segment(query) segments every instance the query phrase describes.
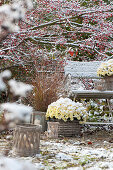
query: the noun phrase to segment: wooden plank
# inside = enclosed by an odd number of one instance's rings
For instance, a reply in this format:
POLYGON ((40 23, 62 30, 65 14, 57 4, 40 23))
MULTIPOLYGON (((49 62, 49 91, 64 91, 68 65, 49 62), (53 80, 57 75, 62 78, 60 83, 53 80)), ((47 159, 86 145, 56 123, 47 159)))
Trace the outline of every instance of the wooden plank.
POLYGON ((113 122, 85 122, 82 124, 91 125, 113 125, 113 122))
POLYGON ((82 98, 91 99, 97 99, 95 98, 100 99, 113 99, 113 91, 105 91, 91 90, 85 90, 79 91, 81 90, 75 90, 71 91, 71 92, 69 96, 69 98, 82 99, 82 98))
POLYGON ((102 63, 101 61, 97 61, 85 62, 71 61, 67 60, 66 62, 66 66, 64 67, 65 75, 66 75, 70 74, 72 77, 81 78, 79 77, 86 78, 98 78, 96 79, 100 78, 97 76, 97 69, 100 65, 102 63))

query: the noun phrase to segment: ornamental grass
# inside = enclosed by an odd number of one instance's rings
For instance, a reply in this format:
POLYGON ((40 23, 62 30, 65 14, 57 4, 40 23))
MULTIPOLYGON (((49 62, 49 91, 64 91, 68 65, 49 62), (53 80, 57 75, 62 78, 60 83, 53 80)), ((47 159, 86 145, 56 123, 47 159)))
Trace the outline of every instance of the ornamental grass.
POLYGON ((32 81, 32 85, 34 86, 33 90, 32 95, 29 96, 29 98, 27 98, 28 101, 32 106, 35 110, 45 112, 47 111, 48 105, 55 101, 60 97, 58 96, 62 96, 63 94, 63 88, 64 90, 63 85, 64 77, 62 73, 56 72, 47 74, 49 73, 45 72, 39 72, 41 73, 37 73, 36 78, 32 81))

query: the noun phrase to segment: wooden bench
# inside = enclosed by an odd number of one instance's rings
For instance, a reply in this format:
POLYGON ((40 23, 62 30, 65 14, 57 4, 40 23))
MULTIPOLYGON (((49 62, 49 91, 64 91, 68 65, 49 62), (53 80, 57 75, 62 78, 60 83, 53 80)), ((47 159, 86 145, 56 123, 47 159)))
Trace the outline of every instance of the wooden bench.
POLYGON ((89 99, 107 99, 108 105, 110 112, 110 116, 112 116, 112 110, 111 106, 110 99, 113 99, 113 91, 102 90, 96 90, 95 87, 95 82, 100 79, 102 79, 102 78, 97 76, 97 68, 100 66, 101 62, 99 61, 84 62, 72 61, 67 61, 66 65, 64 69, 66 78, 66 91, 68 95, 69 98, 74 99, 84 99, 82 98, 89 99), (78 86, 82 84, 83 87, 84 85, 84 89, 78 89, 76 88, 77 84, 79 84, 78 86), (81 84, 80 83, 81 81, 81 84))

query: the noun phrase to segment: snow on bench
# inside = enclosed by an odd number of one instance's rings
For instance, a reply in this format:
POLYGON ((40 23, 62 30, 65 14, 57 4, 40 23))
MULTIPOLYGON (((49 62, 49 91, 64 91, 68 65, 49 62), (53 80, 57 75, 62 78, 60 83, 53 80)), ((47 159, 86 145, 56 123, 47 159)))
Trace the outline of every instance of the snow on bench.
POLYGON ((64 69, 66 78, 67 78, 67 92, 69 96, 69 98, 82 99, 82 98, 95 99, 113 99, 113 91, 106 91, 94 90, 94 82, 98 79, 102 79, 102 78, 97 76, 97 68, 100 66, 101 62, 101 61, 82 62, 74 61, 67 61, 66 65, 64 69), (92 85, 91 88, 88 87, 90 87, 90 85, 92 85), (88 88, 90 89, 91 90, 88 90, 88 88), (90 80, 90 82, 87 81, 90 80), (82 87, 79 87, 80 86, 82 87))
MULTIPOLYGON (((97 68, 100 66, 101 62, 101 61, 82 62, 75 61, 67 61, 66 65, 64 69, 65 74, 66 78, 66 92, 69 98, 74 99, 107 99, 107 101, 110 113, 109 112, 109 117, 112 117, 112 109, 110 101, 110 99, 113 99, 113 91, 101 90, 95 90, 94 86, 94 82, 102 78, 97 76, 97 68)), ((98 124, 100 123, 99 121, 98 124)))
POLYGON ((94 78, 98 79, 99 77, 97 75, 97 69, 101 63, 101 61, 97 61, 85 62, 71 61, 67 60, 66 65, 64 69, 65 73, 65 75, 69 75, 70 73, 71 77, 78 78, 94 78))

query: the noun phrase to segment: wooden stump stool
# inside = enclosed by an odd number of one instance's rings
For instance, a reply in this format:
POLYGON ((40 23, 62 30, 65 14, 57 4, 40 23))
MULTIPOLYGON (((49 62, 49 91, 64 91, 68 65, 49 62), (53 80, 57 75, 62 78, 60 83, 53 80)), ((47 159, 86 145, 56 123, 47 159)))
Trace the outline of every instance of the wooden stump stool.
POLYGON ((19 156, 32 156, 38 153, 39 153, 40 137, 41 130, 41 126, 39 125, 28 124, 25 124, 21 125, 17 125, 14 130, 13 148, 14 155, 15 154, 19 156))
POLYGON ((58 130, 59 122, 48 122, 48 126, 47 137, 50 138, 54 138, 52 139, 57 138, 58 138, 58 130))

